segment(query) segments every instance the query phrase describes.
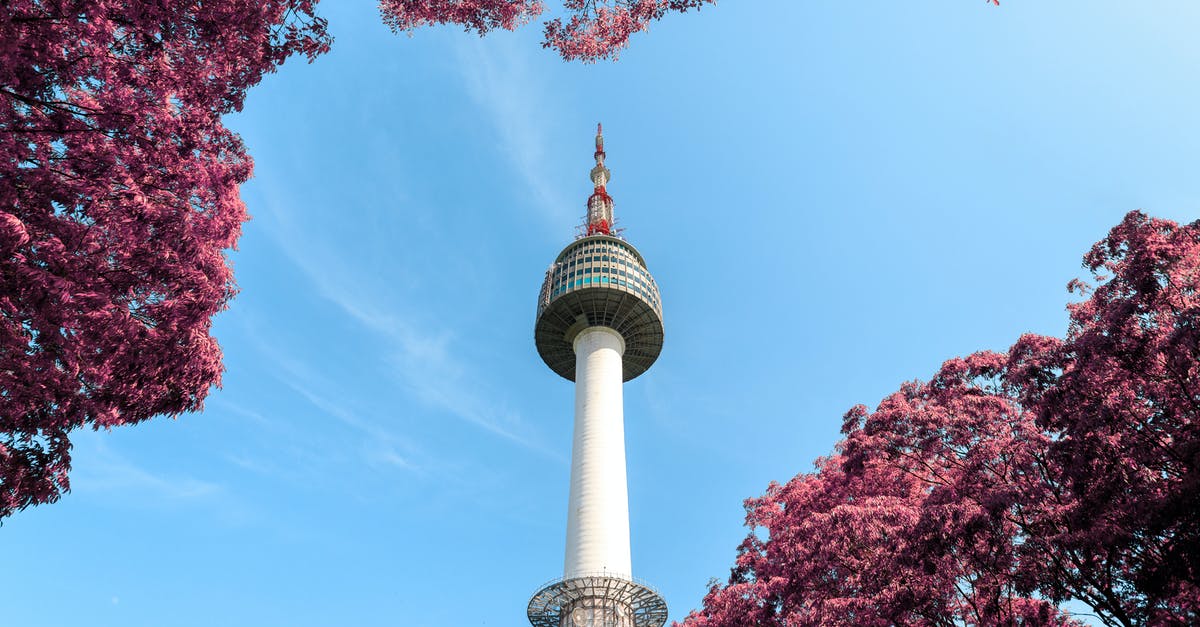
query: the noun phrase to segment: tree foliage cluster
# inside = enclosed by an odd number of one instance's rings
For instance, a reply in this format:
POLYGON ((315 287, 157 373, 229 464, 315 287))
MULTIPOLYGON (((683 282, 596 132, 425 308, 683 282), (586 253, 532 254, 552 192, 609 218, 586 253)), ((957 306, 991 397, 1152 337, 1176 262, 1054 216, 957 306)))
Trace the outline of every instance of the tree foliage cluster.
MULTIPOLYGON (((631 35, 646 30, 651 23, 672 12, 684 12, 715 3, 714 0, 562 0, 563 7, 571 16, 565 22, 561 16, 545 22, 543 47, 555 49, 565 60, 594 61, 607 58, 615 59, 621 49, 625 48, 631 35)), ((418 27, 437 24, 455 24, 482 35, 495 28, 512 30, 542 15, 546 8, 542 0, 380 0, 380 6, 384 21, 394 31, 409 31, 418 27)))
POLYGON ((859 405, 844 416, 843 439, 832 456, 819 460, 815 468, 746 502, 748 534, 726 584, 713 584, 702 605, 682 623, 686 627, 754 627, 818 625, 1078 625, 1060 606, 1070 598, 1082 603, 1105 625, 1198 625, 1200 616, 1200 222, 1182 225, 1132 212, 1083 258, 1094 280, 1068 286, 1084 299, 1068 306, 1071 321, 1065 339, 1025 334, 1005 353, 983 352, 947 361, 929 382, 908 382, 871 411, 859 405))
POLYGON ((328 48, 329 38, 310 0, 124 2, 120 0, 11 0, 0 7, 0 518, 26 506, 55 500, 69 485, 69 431, 86 424, 104 428, 197 409, 210 387, 221 380, 221 352, 209 331, 213 314, 224 308, 236 289, 224 252, 235 244, 247 212, 237 192, 252 170, 241 139, 222 125, 221 115, 240 108, 247 90, 294 53, 315 57, 328 48))

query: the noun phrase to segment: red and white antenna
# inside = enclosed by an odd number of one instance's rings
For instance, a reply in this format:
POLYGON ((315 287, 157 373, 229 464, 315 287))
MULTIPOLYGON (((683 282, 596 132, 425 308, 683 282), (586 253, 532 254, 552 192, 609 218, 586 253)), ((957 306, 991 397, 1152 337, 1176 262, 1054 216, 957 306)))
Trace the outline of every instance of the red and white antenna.
POLYGON ((590 177, 594 185, 594 191, 587 201, 586 232, 587 236, 599 234, 610 235, 614 233, 613 200, 606 190, 607 183, 611 178, 611 172, 605 165, 604 161, 606 156, 602 131, 602 125, 598 122, 594 156, 596 164, 590 172, 590 177))

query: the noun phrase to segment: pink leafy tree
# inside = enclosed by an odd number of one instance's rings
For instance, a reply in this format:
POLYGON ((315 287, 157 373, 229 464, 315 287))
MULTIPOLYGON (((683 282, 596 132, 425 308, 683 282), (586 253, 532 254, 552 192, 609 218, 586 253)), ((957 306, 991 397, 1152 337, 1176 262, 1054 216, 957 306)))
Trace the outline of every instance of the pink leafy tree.
POLYGON ((1084 258, 1097 285, 1073 282, 1072 289, 1091 293, 1085 301, 1070 305, 1071 326, 1065 339, 1025 335, 1005 354, 986 352, 948 361, 929 382, 912 382, 883 400, 873 412, 858 406, 846 415, 836 455, 819 461, 816 469, 747 502, 747 523, 753 530, 741 546, 729 582, 712 586, 701 607, 682 623, 694 627, 757 625, 918 625, 1073 624, 1059 605, 1070 598, 1089 606, 1093 616, 1108 625, 1188 625, 1200 623, 1197 563, 1199 512, 1197 462, 1200 456, 1197 366, 1200 349, 1200 223, 1182 226, 1133 212, 1084 258))
POLYGON ((313 13, 313 0, 262 0, 250 3, 231 0, 132 2, 113 0, 9 0, 0 7, 0 519, 28 505, 53 501, 69 486, 69 431, 85 425, 105 428, 195 410, 221 375, 220 349, 209 332, 211 320, 235 292, 224 251, 234 245, 247 212, 237 192, 252 170, 240 138, 222 125, 220 115, 240 108, 247 90, 296 52, 312 58, 329 47, 324 22, 313 13))
MULTIPOLYGON (((698 10, 708 5, 715 4, 717 0, 561 0, 561 11, 566 15, 551 18, 544 23, 543 47, 554 49, 565 59, 592 62, 602 59, 616 59, 634 34, 648 29, 652 23, 670 14, 698 10)), ((495 28, 513 30, 541 16, 547 7, 541 0, 380 0, 380 7, 384 22, 395 32, 406 32, 422 26, 453 24, 482 35, 495 28)), ((985 0, 990 4, 999 5, 998 0, 985 0)))
MULTIPOLYGON (((544 47, 554 49, 566 60, 594 61, 607 58, 615 59, 633 34, 647 29, 651 23, 671 13, 700 9, 716 0, 563 0, 562 7, 569 14, 569 18, 555 17, 544 24, 544 47)), ((540 16, 547 7, 539 0, 381 0, 380 6, 384 22, 397 32, 435 24, 454 24, 481 34, 497 28, 512 30, 540 16)))
POLYGON ((1020 497, 1002 477, 1033 467, 1037 441, 1045 444, 1030 416, 1003 396, 989 392, 1000 355, 984 353, 947 363, 930 383, 910 383, 883 401, 874 413, 858 406, 845 415, 845 439, 834 456, 818 461, 816 472, 800 475, 783 485, 772 485, 764 496, 747 502, 747 523, 756 530, 742 544, 729 584, 711 588, 701 609, 683 622, 692 627, 838 625, 1075 625, 1051 601, 1029 593, 1019 577, 1023 564, 1018 540, 1021 532, 1011 513, 1020 497))
POLYGON ((1016 399, 1035 414, 1039 426, 1052 438, 1046 452, 1048 466, 1056 469, 1047 486, 1055 500, 1031 520, 1040 543, 1055 557, 1052 576, 1038 582, 1043 593, 1056 597, 1073 596, 1086 600, 1110 624, 1200 625, 1200 222, 1182 225, 1133 212, 1085 255, 1084 263, 1093 272, 1093 282, 1074 281, 1070 287, 1088 298, 1069 306, 1071 325, 1064 340, 1026 335, 1011 349, 1008 379, 1016 399))

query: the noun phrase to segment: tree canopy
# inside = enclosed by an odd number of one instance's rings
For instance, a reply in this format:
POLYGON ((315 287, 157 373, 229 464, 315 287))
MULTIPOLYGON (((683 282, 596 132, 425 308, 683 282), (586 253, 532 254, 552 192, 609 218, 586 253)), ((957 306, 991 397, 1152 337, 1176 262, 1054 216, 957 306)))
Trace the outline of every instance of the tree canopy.
MULTIPOLYGON (((684 12, 714 4, 715 0, 585 0, 562 0, 563 7, 571 16, 565 22, 561 16, 548 20, 544 26, 544 47, 554 49, 566 60, 594 61, 607 58, 616 58, 620 50, 627 46, 631 35, 647 29, 651 23, 673 12, 684 12)), ((455 24, 482 34, 497 28, 512 30, 541 15, 547 7, 539 0, 381 0, 380 6, 384 21, 395 31, 405 31, 430 24, 455 24)))
POLYGON ((1070 325, 1064 339, 1025 334, 1005 353, 983 352, 947 361, 928 382, 908 382, 871 411, 859 405, 844 416, 843 438, 834 454, 818 461, 815 469, 746 502, 748 534, 727 583, 712 586, 701 607, 681 623, 688 627, 835 625, 1077 625, 1059 606, 1069 598, 1084 603, 1106 625, 1193 625, 1200 622, 1200 228, 1200 222, 1182 225, 1132 212, 1083 258, 1094 280, 1072 282, 1069 288, 1087 298, 1069 305, 1070 325))
POLYGON ((0 9, 0 222, 0 482, 0 518, 31 504, 53 501, 68 485, 69 431, 80 426, 109 427, 197 409, 211 386, 220 383, 221 352, 209 332, 213 315, 224 307, 236 290, 224 250, 234 246, 247 213, 237 191, 252 171, 240 138, 221 124, 222 114, 241 108, 247 89, 295 53, 314 57, 327 49, 329 39, 311 1, 295 0, 130 3, 104 0, 14 0, 0 9))

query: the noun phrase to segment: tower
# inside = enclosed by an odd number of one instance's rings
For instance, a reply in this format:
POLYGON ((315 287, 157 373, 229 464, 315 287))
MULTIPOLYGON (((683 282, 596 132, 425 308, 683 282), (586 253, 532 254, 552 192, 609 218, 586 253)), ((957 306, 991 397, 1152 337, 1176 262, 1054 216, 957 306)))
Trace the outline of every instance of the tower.
POLYGON ((595 165, 590 174, 595 189, 587 203, 586 223, 575 240, 564 248, 547 271, 538 302, 534 341, 541 357, 554 372, 575 383, 575 411, 564 576, 540 589, 530 600, 527 613, 533 627, 661 627, 668 617, 665 601, 654 589, 632 578, 624 437, 622 383, 643 374, 660 355, 664 337, 659 292, 642 256, 614 227, 613 200, 605 190, 611 175, 606 165, 601 126, 597 125, 595 165))

